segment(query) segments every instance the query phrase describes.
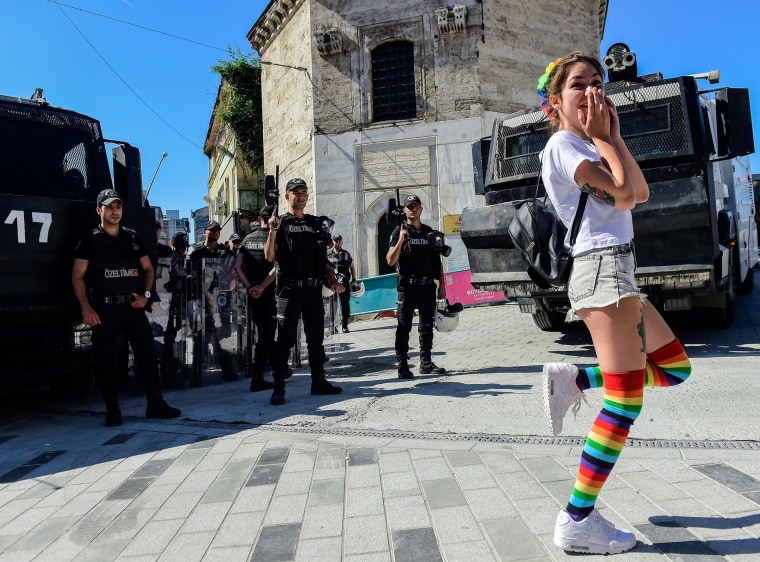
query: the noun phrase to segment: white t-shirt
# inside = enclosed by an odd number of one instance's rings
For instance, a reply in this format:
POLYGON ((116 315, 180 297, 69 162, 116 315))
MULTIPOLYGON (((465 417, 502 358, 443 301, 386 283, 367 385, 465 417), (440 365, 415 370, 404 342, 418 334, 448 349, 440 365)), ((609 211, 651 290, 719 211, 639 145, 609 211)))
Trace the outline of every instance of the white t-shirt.
MULTIPOLYGON (((589 140, 582 139, 571 131, 558 131, 551 136, 541 155, 542 167, 542 178, 548 194, 559 217, 569 230, 564 243, 570 247, 570 229, 579 200, 581 191, 575 181, 574 176, 578 166, 585 160, 601 161, 596 148, 589 140)), ((633 238, 632 218, 630 211, 617 209, 592 193, 588 198, 583 218, 573 251, 574 256, 590 250, 629 243, 633 238)))

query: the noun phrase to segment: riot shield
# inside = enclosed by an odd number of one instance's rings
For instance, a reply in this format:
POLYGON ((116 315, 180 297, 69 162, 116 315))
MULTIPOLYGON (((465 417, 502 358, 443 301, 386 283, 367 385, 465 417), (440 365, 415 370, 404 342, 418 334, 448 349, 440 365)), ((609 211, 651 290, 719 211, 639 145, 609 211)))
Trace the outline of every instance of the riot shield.
POLYGON ((197 272, 197 288, 192 309, 194 385, 200 385, 205 380, 236 380, 245 374, 246 363, 244 342, 246 342, 245 301, 237 287, 237 280, 234 273, 234 256, 201 260, 201 271, 197 272))
POLYGON ((337 293, 333 293, 330 297, 323 298, 323 303, 325 308, 324 323, 324 349, 326 355, 334 352, 340 350, 340 340, 339 331, 337 327, 340 323, 340 315, 338 301, 339 298, 337 293))
POLYGON ((297 333, 294 346, 291 348, 290 363, 291 368, 300 368, 304 363, 308 363, 308 353, 304 329, 302 319, 299 318, 297 328, 297 333))
POLYGON ((170 306, 172 295, 167 286, 169 279, 169 268, 171 261, 171 256, 158 259, 158 264, 155 270, 155 300, 151 300, 151 304, 149 316, 149 320, 154 326, 154 333, 158 336, 162 335, 167 328, 170 306), (160 325, 160 329, 156 327, 160 325))
POLYGON ((174 254, 165 258, 159 258, 156 270, 156 295, 159 301, 153 303, 150 315, 151 324, 153 325, 160 362, 161 381, 164 388, 183 388, 190 378, 191 366, 191 332, 188 319, 189 289, 184 259, 179 257, 176 266, 177 277, 171 282, 170 270, 174 254))

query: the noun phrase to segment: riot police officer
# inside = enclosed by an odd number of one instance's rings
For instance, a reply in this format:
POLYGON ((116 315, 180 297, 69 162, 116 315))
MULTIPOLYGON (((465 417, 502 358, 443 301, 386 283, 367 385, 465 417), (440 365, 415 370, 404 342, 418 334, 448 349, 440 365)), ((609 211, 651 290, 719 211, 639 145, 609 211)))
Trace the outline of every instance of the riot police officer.
POLYGON ((356 279, 356 273, 351 254, 343 248, 343 242, 342 235, 338 234, 333 236, 333 246, 328 252, 328 259, 335 273, 337 281, 344 287, 344 292, 331 296, 331 306, 334 307, 335 299, 339 299, 341 316, 342 332, 347 334, 349 331, 348 325, 350 314, 350 288, 356 279))
POLYGON ((266 206, 261 209, 257 222, 251 222, 250 231, 244 238, 236 259, 235 271, 247 294, 249 326, 249 336, 254 328, 256 332, 255 351, 250 373, 251 378, 250 391, 254 392, 273 388, 274 384, 264 379, 265 367, 270 358, 275 339, 275 334, 277 327, 275 293, 275 285, 268 284, 261 292, 256 289, 266 281, 273 267, 272 262, 267 260, 264 251, 269 231, 268 222, 272 215, 273 206, 266 206))
POLYGON ((164 335, 164 341, 161 363, 162 382, 165 388, 183 388, 184 385, 179 375, 179 368, 178 361, 174 354, 174 346, 177 334, 186 315, 187 282, 186 261, 186 252, 189 245, 187 234, 183 232, 178 232, 172 237, 171 246, 173 251, 170 260, 168 271, 169 281, 163 286, 171 295, 167 325, 164 335))
MULTIPOLYGON (((193 245, 188 256, 188 266, 192 282, 192 298, 197 301, 205 299, 204 329, 207 334, 213 334, 215 326, 208 295, 203 290, 204 275, 203 264, 203 259, 234 259, 226 244, 220 244, 219 239, 221 231, 221 226, 216 220, 209 220, 204 227, 204 241, 193 245)), ((202 382, 202 363, 203 337, 200 329, 196 325, 193 346, 193 377, 192 386, 200 386, 202 382)), ((226 362, 221 364, 222 370, 221 380, 231 381, 239 379, 226 362)), ((211 342, 219 359, 225 357, 217 338, 212 336, 211 342)), ((225 315, 220 318, 223 323, 228 320, 225 315)))
MULTIPOLYGON (((209 220, 204 227, 204 241, 193 245, 188 256, 191 266, 198 264, 203 258, 221 258, 230 256, 230 251, 226 244, 219 244, 219 239, 221 231, 221 226, 216 220, 209 220)), ((199 266, 193 271, 200 272, 199 266)))
POLYGON ((227 244, 228 248, 233 255, 237 256, 242 243, 242 238, 238 233, 234 233, 230 235, 227 244))
POLYGON ((272 405, 280 405, 285 403, 285 383, 289 351, 296 341, 298 320, 302 318, 307 343, 308 357, 312 380, 311 395, 332 395, 341 393, 343 389, 326 381, 324 369, 325 355, 323 346, 324 334, 324 309, 321 290, 324 276, 327 275, 330 286, 335 292, 342 292, 343 288, 337 281, 327 259, 324 243, 329 241, 329 234, 324 232, 317 217, 304 213, 308 195, 307 184, 302 178, 295 178, 287 181, 285 197, 290 211, 281 217, 273 216, 269 219, 270 228, 265 247, 266 260, 274 262, 277 273, 276 285, 278 330, 276 342, 272 359, 274 388, 270 401, 272 405))
POLYGON ((162 397, 158 361, 152 331, 145 313, 145 307, 151 297, 150 289, 154 282, 154 271, 149 257, 141 240, 135 231, 121 226, 122 200, 113 189, 101 191, 96 198, 97 211, 101 219, 100 225, 84 235, 77 245, 72 273, 72 285, 82 311, 82 321, 92 327, 92 342, 96 365, 96 380, 106 406, 106 426, 113 427, 123 423, 117 395, 118 385, 118 349, 117 338, 122 331, 131 345, 145 385, 147 400, 146 417, 166 419, 179 417, 182 411, 167 404, 162 397))
POLYGON ((421 366, 420 374, 442 374, 446 370, 434 364, 431 357, 436 306, 436 294, 439 299, 445 298, 445 289, 441 256, 432 238, 436 231, 421 222, 420 217, 423 209, 419 197, 410 194, 404 201, 404 221, 393 230, 390 240, 390 248, 386 257, 389 266, 395 266, 398 274, 397 285, 398 296, 397 305, 397 326, 395 338, 395 350, 398 363, 398 377, 405 379, 415 378, 408 365, 409 336, 412 326, 415 307, 419 312, 419 321, 418 326, 421 366), (436 291, 436 281, 440 282, 436 291))

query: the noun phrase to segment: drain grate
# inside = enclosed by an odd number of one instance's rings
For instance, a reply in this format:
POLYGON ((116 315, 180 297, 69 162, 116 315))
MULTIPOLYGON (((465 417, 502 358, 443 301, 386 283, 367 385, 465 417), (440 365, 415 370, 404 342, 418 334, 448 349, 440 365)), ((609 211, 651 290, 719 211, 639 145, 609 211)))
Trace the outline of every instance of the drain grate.
MULTIPOLYGON (((585 444, 585 438, 577 437, 557 437, 523 436, 488 434, 467 434, 416 432, 411 432, 396 430, 375 430, 340 428, 306 428, 268 424, 259 426, 258 429, 283 432, 334 435, 359 436, 382 438, 395 438, 432 440, 469 441, 512 444, 571 445, 581 445, 585 444)), ((723 441, 701 440, 665 440, 627 439, 627 445, 633 447, 665 448, 718 449, 732 449, 753 450, 760 449, 760 441, 723 441)))
MULTIPOLYGON (((215 420, 209 421, 186 419, 161 420, 168 427, 175 425, 204 428, 228 429, 232 427, 256 429, 277 432, 328 435, 338 435, 394 439, 406 439, 483 442, 490 443, 553 445, 582 445, 586 442, 584 437, 561 437, 472 433, 450 433, 416 432, 388 429, 390 430, 358 429, 334 427, 321 428, 317 427, 289 426, 273 424, 255 424, 242 420, 227 422, 215 420)), ((639 439, 633 438, 627 440, 627 446, 642 448, 687 449, 760 450, 760 441, 738 440, 691 440, 639 439)), ((150 423, 154 420, 136 418, 130 421, 150 423)))

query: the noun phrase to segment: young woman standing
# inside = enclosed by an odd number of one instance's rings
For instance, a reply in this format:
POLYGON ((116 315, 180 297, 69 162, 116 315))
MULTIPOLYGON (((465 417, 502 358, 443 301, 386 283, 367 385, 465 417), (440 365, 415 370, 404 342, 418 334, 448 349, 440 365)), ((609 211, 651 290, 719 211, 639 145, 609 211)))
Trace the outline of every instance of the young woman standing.
POLYGON ((644 386, 672 386, 687 379, 692 369, 681 344, 654 307, 638 289, 634 276, 635 263, 631 209, 649 198, 649 189, 641 170, 622 139, 617 111, 603 88, 604 69, 596 59, 577 52, 552 62, 537 83, 543 109, 549 118, 551 136, 542 154, 542 177, 551 201, 564 225, 571 225, 582 189, 590 194, 573 252, 574 263, 567 290, 572 312, 584 321, 591 334, 599 366, 580 370, 566 363, 551 363, 544 366, 544 409, 550 428, 556 436, 562 430, 562 419, 571 405, 576 412, 585 389, 603 387, 604 405, 588 435, 581 458, 578 476, 569 502, 555 522, 554 544, 568 551, 600 554, 621 553, 637 545, 633 532, 613 527, 595 508, 596 500, 624 445, 630 429, 642 409, 644 386))

